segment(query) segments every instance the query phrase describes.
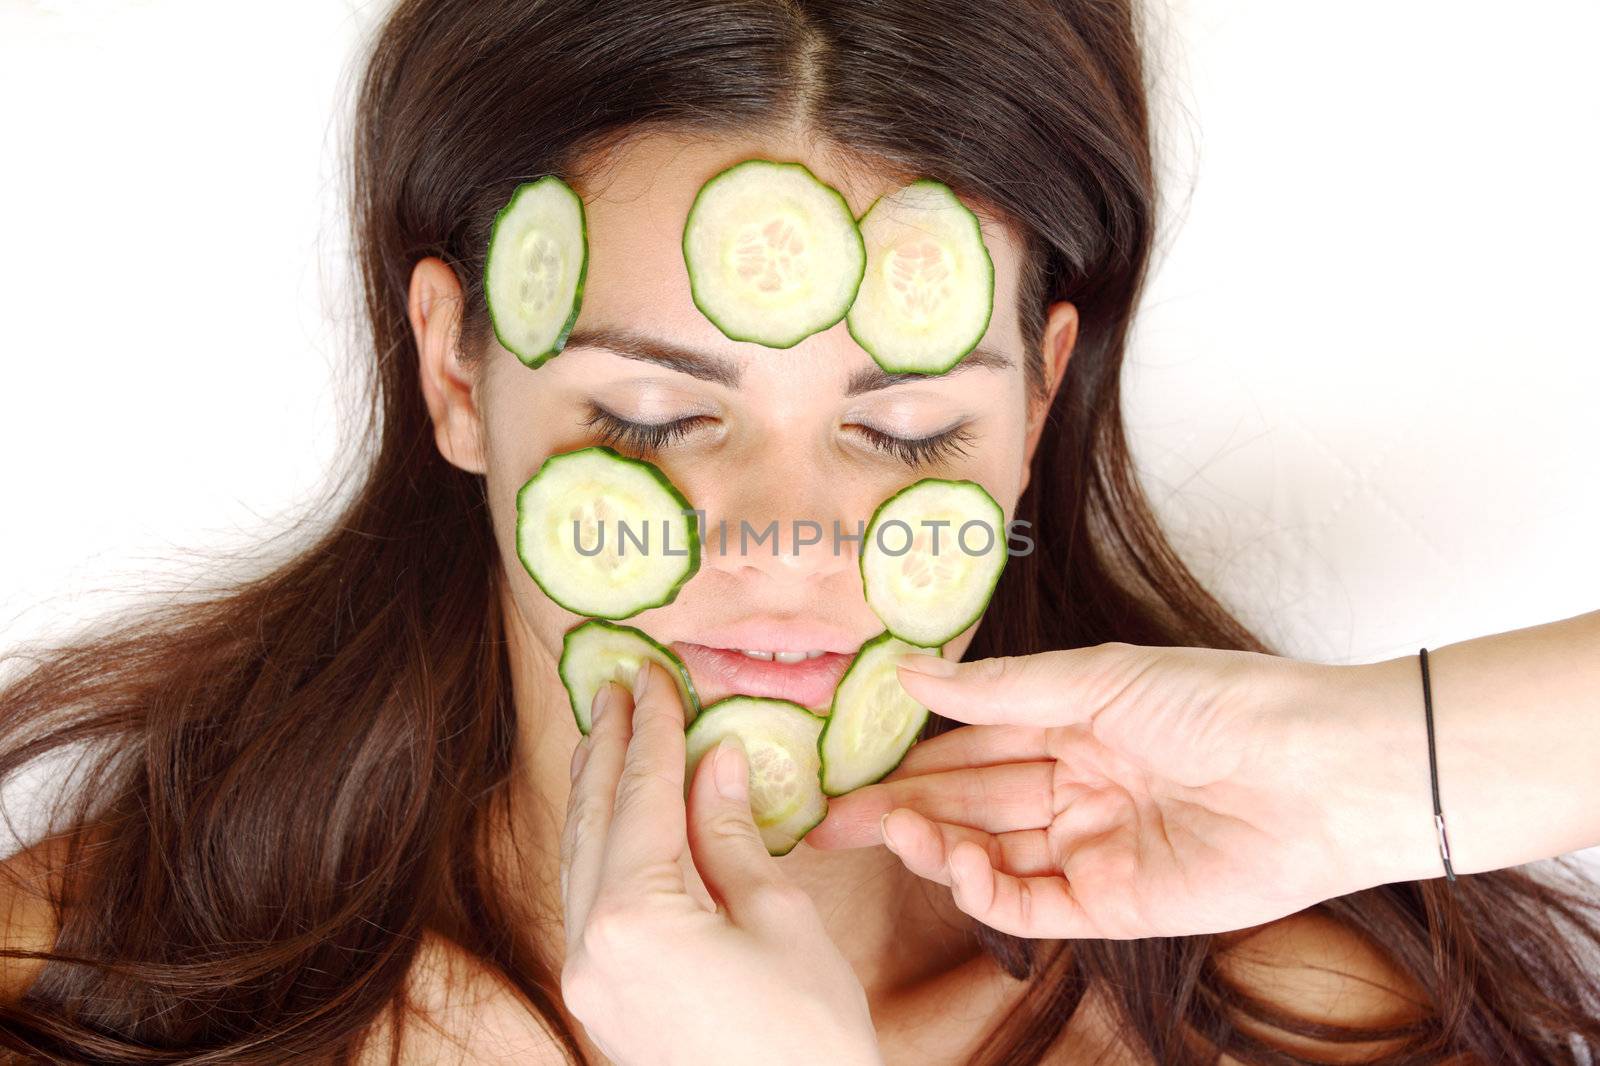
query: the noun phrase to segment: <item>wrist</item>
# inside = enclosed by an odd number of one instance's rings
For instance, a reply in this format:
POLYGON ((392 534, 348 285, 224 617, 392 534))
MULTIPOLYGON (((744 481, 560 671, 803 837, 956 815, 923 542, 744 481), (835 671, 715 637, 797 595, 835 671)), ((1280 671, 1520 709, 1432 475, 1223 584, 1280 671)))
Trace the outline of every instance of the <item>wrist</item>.
POLYGON ((1308 664, 1306 693, 1302 701, 1314 760, 1320 766, 1325 836, 1331 843, 1352 890, 1376 885, 1444 876, 1432 811, 1427 739, 1419 665, 1415 656, 1403 656, 1379 662, 1353 665, 1308 664))

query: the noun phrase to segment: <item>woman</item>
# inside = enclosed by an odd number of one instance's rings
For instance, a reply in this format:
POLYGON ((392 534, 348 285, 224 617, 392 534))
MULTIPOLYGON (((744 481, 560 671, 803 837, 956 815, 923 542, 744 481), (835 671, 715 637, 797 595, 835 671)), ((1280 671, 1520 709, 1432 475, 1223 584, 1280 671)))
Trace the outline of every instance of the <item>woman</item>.
MULTIPOLYGON (((10 1048, 41 1059, 108 1062, 563 1061, 596 1054, 560 999, 566 947, 558 857, 575 732, 553 666, 569 616, 541 597, 512 550, 515 490, 549 453, 600 442, 649 457, 708 512, 756 520, 855 516, 922 472, 982 480, 1040 545, 1012 560, 988 613, 947 655, 1023 654, 1112 640, 1262 650, 1182 567, 1154 525, 1131 472, 1118 399, 1120 363, 1155 224, 1146 108, 1134 15, 1121 3, 1006 4, 402 0, 381 28, 360 86, 353 162, 354 220, 376 361, 372 468, 353 501, 314 546, 264 577, 54 650, 4 692, 3 774, 80 740, 90 744, 55 835, 13 860, 3 1033, 10 1048), (887 385, 838 328, 781 353, 726 341, 693 308, 675 239, 695 188, 722 165, 749 156, 807 161, 860 211, 874 194, 915 175, 945 180, 982 214, 998 276, 990 343, 1006 360, 930 381, 887 385), (582 315, 564 353, 532 372, 493 341, 479 282, 490 222, 518 182, 559 173, 585 198, 592 256, 582 315)), ((794 940, 792 984, 757 987, 774 1011, 832 994, 870 1006, 881 1056, 896 1062, 1150 1061, 1351 1061, 1353 1052, 1390 1052, 1388 1061, 1572 1061, 1564 1033, 1585 1029, 1582 974, 1560 949, 1554 915, 1574 898, 1514 873, 1367 892, 1240 937, 1029 943, 984 930, 880 849, 800 849, 781 861, 794 940)), ((704 696, 774 688, 810 702, 854 645, 874 631, 847 555, 715 553, 675 602, 631 621, 684 653, 704 696), (809 673, 738 651, 824 651, 809 673)), ((692 1025, 758 1034, 769 1017, 710 1000, 632 1033, 669 1058, 692 1025)), ((694 982, 691 956, 644 959, 638 977, 694 982)))

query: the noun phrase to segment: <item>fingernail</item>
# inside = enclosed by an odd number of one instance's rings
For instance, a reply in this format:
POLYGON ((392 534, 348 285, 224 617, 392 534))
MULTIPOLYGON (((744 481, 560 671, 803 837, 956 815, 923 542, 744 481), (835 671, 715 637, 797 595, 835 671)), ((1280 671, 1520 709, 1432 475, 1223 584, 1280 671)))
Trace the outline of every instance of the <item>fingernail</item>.
POLYGON ((570 777, 573 782, 581 772, 587 760, 589 752, 588 738, 585 737, 575 746, 570 765, 570 777))
POLYGON ((635 675, 632 688, 632 695, 636 704, 644 697, 648 685, 651 665, 649 661, 643 661, 635 675))
POLYGON ((901 656, 897 661, 898 666, 912 672, 927 676, 945 678, 954 676, 959 664, 937 655, 910 653, 901 656))
POLYGON ((612 684, 608 682, 601 685, 595 695, 591 708, 591 721, 590 726, 591 732, 599 723, 603 715, 615 701, 615 696, 612 684))
POLYGON ((748 776, 744 761, 739 756, 743 749, 742 742, 735 736, 728 736, 719 741, 714 754, 715 761, 713 765, 714 781, 720 794, 729 800, 744 801, 748 795, 748 776))
POLYGON ((887 826, 887 818, 890 812, 885 812, 880 818, 880 835, 885 846, 893 853, 898 855, 899 851, 889 833, 887 826))

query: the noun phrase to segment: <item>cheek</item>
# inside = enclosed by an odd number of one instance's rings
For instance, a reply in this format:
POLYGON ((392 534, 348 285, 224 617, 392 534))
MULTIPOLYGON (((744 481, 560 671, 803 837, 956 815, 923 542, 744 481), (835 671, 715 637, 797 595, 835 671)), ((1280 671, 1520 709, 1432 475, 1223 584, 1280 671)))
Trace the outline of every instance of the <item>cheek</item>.
POLYGON ((1024 476, 1027 463, 1027 437, 1026 406, 1019 394, 1014 403, 1005 404, 1005 414, 997 416, 968 461, 972 465, 970 473, 955 475, 978 481, 985 486, 1009 517, 1013 515, 1024 484, 1024 476))
POLYGON ((499 564, 516 611, 534 639, 554 656, 559 656, 563 633, 582 619, 558 606, 542 593, 520 562, 516 547, 517 493, 548 455, 564 450, 546 428, 556 419, 554 413, 544 410, 527 395, 509 395, 504 389, 484 403, 485 438, 487 445, 485 483, 488 513, 499 556, 499 564))
POLYGON ((986 474, 982 480, 1009 516, 1013 512, 1022 487, 1025 463, 1025 434, 1023 428, 1012 426, 997 440, 989 455, 985 459, 986 474))
POLYGON ((559 657, 563 633, 581 620, 562 609, 542 593, 519 560, 516 544, 516 493, 532 472, 520 473, 525 464, 496 464, 491 461, 487 481, 489 519, 495 539, 504 587, 510 591, 511 606, 517 613, 521 626, 531 635, 533 641, 555 658, 559 657))
POLYGON ((516 489, 521 486, 519 481, 505 491, 490 496, 489 503, 490 519, 493 525, 503 586, 509 593, 508 609, 516 612, 516 618, 507 618, 507 624, 517 626, 525 635, 526 641, 541 650, 543 655, 535 653, 535 661, 547 658, 552 666, 560 659, 564 634, 584 619, 562 608, 544 594, 521 563, 516 548, 516 489))
POLYGON ((548 456, 575 447, 566 428, 572 420, 572 406, 559 376, 550 374, 546 367, 531 371, 507 353, 498 352, 479 395, 486 464, 485 487, 497 537, 503 551, 513 549, 517 493, 548 456))

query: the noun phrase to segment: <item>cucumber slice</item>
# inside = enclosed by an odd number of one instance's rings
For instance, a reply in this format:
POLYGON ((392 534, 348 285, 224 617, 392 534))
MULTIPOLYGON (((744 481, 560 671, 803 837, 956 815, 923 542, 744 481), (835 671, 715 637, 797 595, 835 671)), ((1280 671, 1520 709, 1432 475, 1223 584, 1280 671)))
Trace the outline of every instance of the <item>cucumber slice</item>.
POLYGON ((685 222, 681 244, 695 305, 726 337, 785 349, 844 318, 856 295, 866 264, 866 252, 859 230, 843 196, 800 163, 754 159, 735 164, 709 179, 699 190, 685 222))
POLYGON ((549 175, 519 186, 495 218, 488 247, 484 283, 487 304, 498 342, 532 369, 562 351, 579 313, 588 265, 586 222, 581 198, 557 176, 549 175))
POLYGON ((867 249, 868 269, 846 319, 849 333, 889 373, 940 374, 950 370, 977 345, 987 329, 993 309, 994 268, 977 219, 948 186, 925 178, 877 199, 859 221, 867 249))
POLYGON ((587 736, 591 727, 591 711, 595 695, 606 682, 616 680, 631 690, 636 674, 646 660, 656 662, 675 679, 685 710, 686 722, 692 722, 699 710, 698 697, 686 667, 673 652, 638 629, 597 619, 592 619, 566 632, 558 671, 568 693, 578 729, 587 736))
POLYGON ((622 456, 608 447, 596 446, 549 457, 517 493, 517 549, 522 565, 549 598, 568 610, 591 617, 616 620, 671 602, 700 565, 699 528, 685 498, 652 463, 622 456))
POLYGON ((866 530, 859 562, 867 602, 891 634, 911 644, 930 648, 940 646, 962 633, 979 618, 989 602, 1008 557, 1003 509, 977 482, 924 478, 888 498, 877 508, 866 530))
POLYGON ((863 644, 836 688, 830 712, 818 741, 821 767, 822 792, 833 797, 882 779, 901 762, 926 722, 929 710, 910 697, 899 683, 895 663, 902 654, 915 653, 938 655, 940 650, 913 646, 885 632, 863 644))
POLYGON ((825 721, 796 703, 765 697, 731 696, 704 708, 686 734, 688 773, 692 777, 699 760, 725 736, 737 733, 748 755, 751 813, 770 855, 782 855, 788 853, 826 814, 827 798, 820 789, 818 739, 825 721))

